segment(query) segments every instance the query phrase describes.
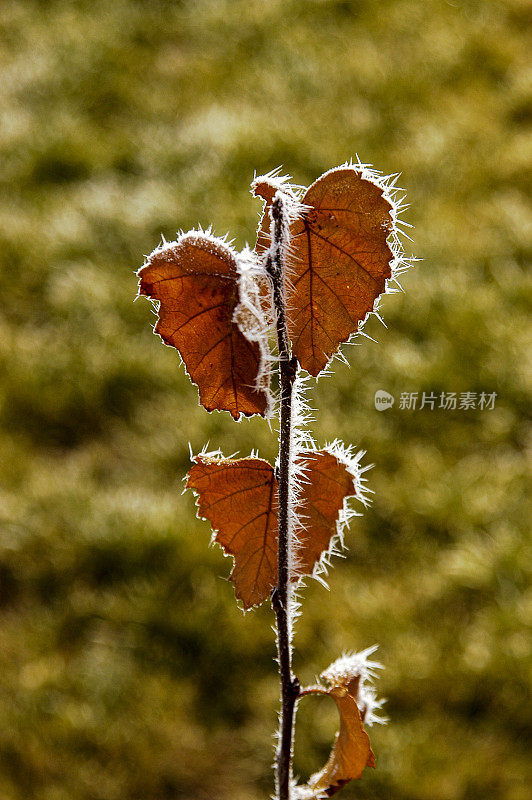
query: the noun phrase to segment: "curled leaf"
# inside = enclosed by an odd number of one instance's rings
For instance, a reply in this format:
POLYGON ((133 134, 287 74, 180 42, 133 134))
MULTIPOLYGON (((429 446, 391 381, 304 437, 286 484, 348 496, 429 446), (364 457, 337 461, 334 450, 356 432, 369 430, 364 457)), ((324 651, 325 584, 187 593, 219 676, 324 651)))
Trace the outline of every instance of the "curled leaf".
MULTIPOLYGON (((187 477, 187 487, 193 489, 198 497, 198 515, 209 520, 215 532, 215 539, 235 561, 230 577, 235 586, 235 594, 246 610, 268 598, 277 581, 278 501, 278 488, 274 470, 268 462, 254 457, 234 460, 199 455, 194 458, 194 464, 187 477)), ((300 460, 299 467, 305 476, 295 512, 304 525, 298 536, 291 578, 294 582, 304 575, 311 574, 315 565, 329 548, 332 539, 337 533, 337 521, 343 508, 345 498, 356 494, 353 478, 346 467, 332 454, 325 450, 307 453, 300 460)))
POLYGON ((327 689, 313 689, 312 693, 329 695, 336 703, 340 716, 340 727, 336 737, 328 760, 322 769, 310 777, 308 784, 304 787, 298 787, 298 798, 330 797, 351 780, 360 778, 366 766, 374 767, 375 763, 368 734, 364 730, 359 709, 355 699, 346 687, 334 686, 327 689))
POLYGON ((271 239, 270 235, 271 221, 269 210, 272 206, 275 195, 279 191, 284 197, 284 210, 287 217, 286 223, 293 222, 299 215, 303 208, 290 183, 290 175, 280 175, 280 169, 275 169, 268 174, 255 178, 251 185, 253 195, 260 197, 265 201, 257 235, 255 250, 257 254, 261 255, 271 246, 271 239))
MULTIPOLYGON (((325 173, 312 184, 300 198, 303 210, 290 224, 290 281, 287 287, 288 325, 294 353, 302 367, 315 377, 324 369, 340 344, 347 341, 374 308, 376 300, 386 289, 386 281, 391 277, 398 246, 389 243, 390 234, 394 232, 396 205, 384 182, 376 174, 357 166, 347 166, 333 169, 325 173)), ((256 183, 255 190, 266 202, 259 229, 256 250, 260 255, 269 246, 268 209, 271 205, 274 186, 265 179, 256 183)))
POLYGON ((270 226, 271 222, 269 212, 269 208, 271 207, 276 191, 281 188, 278 181, 273 179, 269 176, 265 176, 253 181, 252 186, 252 191, 254 195, 262 198, 265 202, 258 229, 255 250, 260 255, 269 248, 271 243, 270 232, 270 226))
POLYGON ((264 349, 258 341, 247 337, 235 316, 240 304, 238 255, 226 243, 205 233, 191 232, 180 237, 176 242, 167 243, 153 251, 146 263, 139 271, 139 293, 158 302, 158 320, 154 330, 165 342, 179 351, 191 379, 199 388, 200 402, 209 411, 227 409, 236 420, 242 415, 265 414, 268 408, 268 393, 264 376, 264 349))
MULTIPOLYGON (((373 688, 365 684, 374 674, 374 669, 382 666, 376 662, 368 661, 367 657, 376 648, 369 648, 368 650, 343 657, 332 664, 321 676, 329 684, 327 688, 320 685, 308 687, 302 691, 301 695, 320 694, 332 697, 337 705, 340 717, 340 727, 335 739, 329 758, 323 768, 311 776, 307 784, 295 787, 295 796, 300 800, 308 800, 315 798, 330 797, 351 780, 360 778, 365 768, 375 766, 374 754, 371 749, 369 737, 363 726, 365 720, 368 725, 379 718, 368 716, 368 698, 374 698, 373 688)), ((373 707, 379 707, 380 703, 373 700, 373 707)))

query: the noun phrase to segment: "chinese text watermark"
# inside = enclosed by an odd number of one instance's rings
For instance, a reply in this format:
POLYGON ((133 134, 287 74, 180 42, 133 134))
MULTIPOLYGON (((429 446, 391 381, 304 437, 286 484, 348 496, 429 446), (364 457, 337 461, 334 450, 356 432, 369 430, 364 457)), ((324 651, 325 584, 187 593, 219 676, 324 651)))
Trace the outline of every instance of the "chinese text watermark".
MULTIPOLYGON (((497 396, 496 392, 434 392, 401 392, 399 398, 397 406, 399 410, 427 410, 432 411, 441 409, 448 411, 474 410, 487 411, 494 409, 497 396)), ((375 409, 383 411, 393 406, 395 402, 394 396, 383 390, 377 390, 374 397, 375 409)))

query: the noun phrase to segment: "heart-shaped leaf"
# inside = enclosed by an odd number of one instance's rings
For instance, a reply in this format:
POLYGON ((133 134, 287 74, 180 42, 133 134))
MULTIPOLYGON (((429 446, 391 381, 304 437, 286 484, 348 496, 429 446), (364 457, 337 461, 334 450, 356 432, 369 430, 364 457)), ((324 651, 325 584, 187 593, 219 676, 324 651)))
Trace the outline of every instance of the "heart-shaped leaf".
POLYGON ((257 385, 264 374, 264 351, 257 340, 250 340, 235 318, 235 312, 240 306, 238 254, 222 241, 204 233, 191 232, 182 236, 175 242, 165 244, 154 251, 139 272, 139 293, 159 302, 158 319, 154 330, 165 342, 179 351, 191 379, 199 388, 200 402, 208 411, 227 409, 236 420, 242 415, 265 414, 268 408, 268 391, 266 386, 257 385))
MULTIPOLYGON (((294 353, 302 367, 315 377, 324 369, 342 342, 346 342, 374 308, 376 300, 386 289, 386 281, 392 276, 392 264, 396 255, 388 240, 394 228, 395 205, 382 180, 361 167, 348 166, 333 169, 325 173, 309 187, 300 199, 304 209, 290 225, 290 280, 287 286, 287 320, 294 353)), ((269 245, 268 211, 277 186, 266 178, 255 181, 254 191, 265 200, 265 208, 259 229, 256 250, 261 255, 269 245)))

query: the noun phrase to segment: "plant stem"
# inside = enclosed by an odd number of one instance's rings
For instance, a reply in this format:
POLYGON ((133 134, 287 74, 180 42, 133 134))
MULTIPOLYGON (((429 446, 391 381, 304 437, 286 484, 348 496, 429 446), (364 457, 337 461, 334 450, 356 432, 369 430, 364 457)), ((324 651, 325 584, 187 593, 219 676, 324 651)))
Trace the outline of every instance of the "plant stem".
POLYGON ((296 377, 297 361, 291 355, 286 320, 284 285, 283 241, 285 220, 282 196, 278 193, 274 199, 271 210, 273 225, 273 241, 266 267, 272 280, 280 365, 281 400, 280 405, 280 432, 278 474, 279 509, 278 514, 278 583, 272 594, 272 605, 276 614, 278 657, 281 682, 281 705, 279 741, 276 757, 276 787, 278 800, 289 800, 292 770, 293 732, 295 703, 299 694, 299 681, 292 675, 289 611, 290 594, 289 571, 290 528, 289 523, 291 418, 293 385, 296 377))

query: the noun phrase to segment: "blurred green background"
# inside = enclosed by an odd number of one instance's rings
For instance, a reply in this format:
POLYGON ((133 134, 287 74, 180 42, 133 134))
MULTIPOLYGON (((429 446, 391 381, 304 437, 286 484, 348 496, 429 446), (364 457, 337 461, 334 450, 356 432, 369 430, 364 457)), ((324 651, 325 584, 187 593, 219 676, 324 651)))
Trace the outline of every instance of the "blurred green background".
MULTIPOLYGON (((319 383, 310 400, 320 409, 314 431, 320 444, 338 436, 367 450, 374 504, 348 533, 349 552, 330 574, 330 593, 313 581, 304 592, 304 616, 297 625, 295 667, 306 683, 343 651, 378 644, 390 725, 373 730, 377 767, 343 790, 345 800, 526 800, 530 786, 530 687, 532 593, 529 582, 532 553, 526 502, 528 279, 525 270, 532 234, 526 170, 531 154, 530 4, 525 0, 260 0, 215 0, 204 2, 3 0, 0 9, 0 234, 1 292, 0 341, 0 797, 4 800, 257 800, 268 797, 278 691, 269 608, 242 615, 226 580, 230 568, 180 487, 188 465, 188 444, 275 457, 275 438, 261 419, 235 425, 227 414, 205 414, 174 353, 151 334, 153 315, 146 300, 135 303, 136 269, 160 240, 199 223, 253 244, 260 203, 247 193, 252 176, 282 164, 302 185, 356 154, 385 172, 402 172, 416 244, 406 247, 424 260, 402 280, 406 293, 384 299, 385 328, 373 318, 365 330, 376 339, 347 350, 350 364, 319 383), (497 392, 494 410, 400 410, 397 400, 402 391, 497 392), (372 401, 377 388, 395 394, 395 407, 380 414, 372 401)), ((301 706, 295 770, 305 777, 324 762, 336 724, 333 702, 309 699, 301 706)))

